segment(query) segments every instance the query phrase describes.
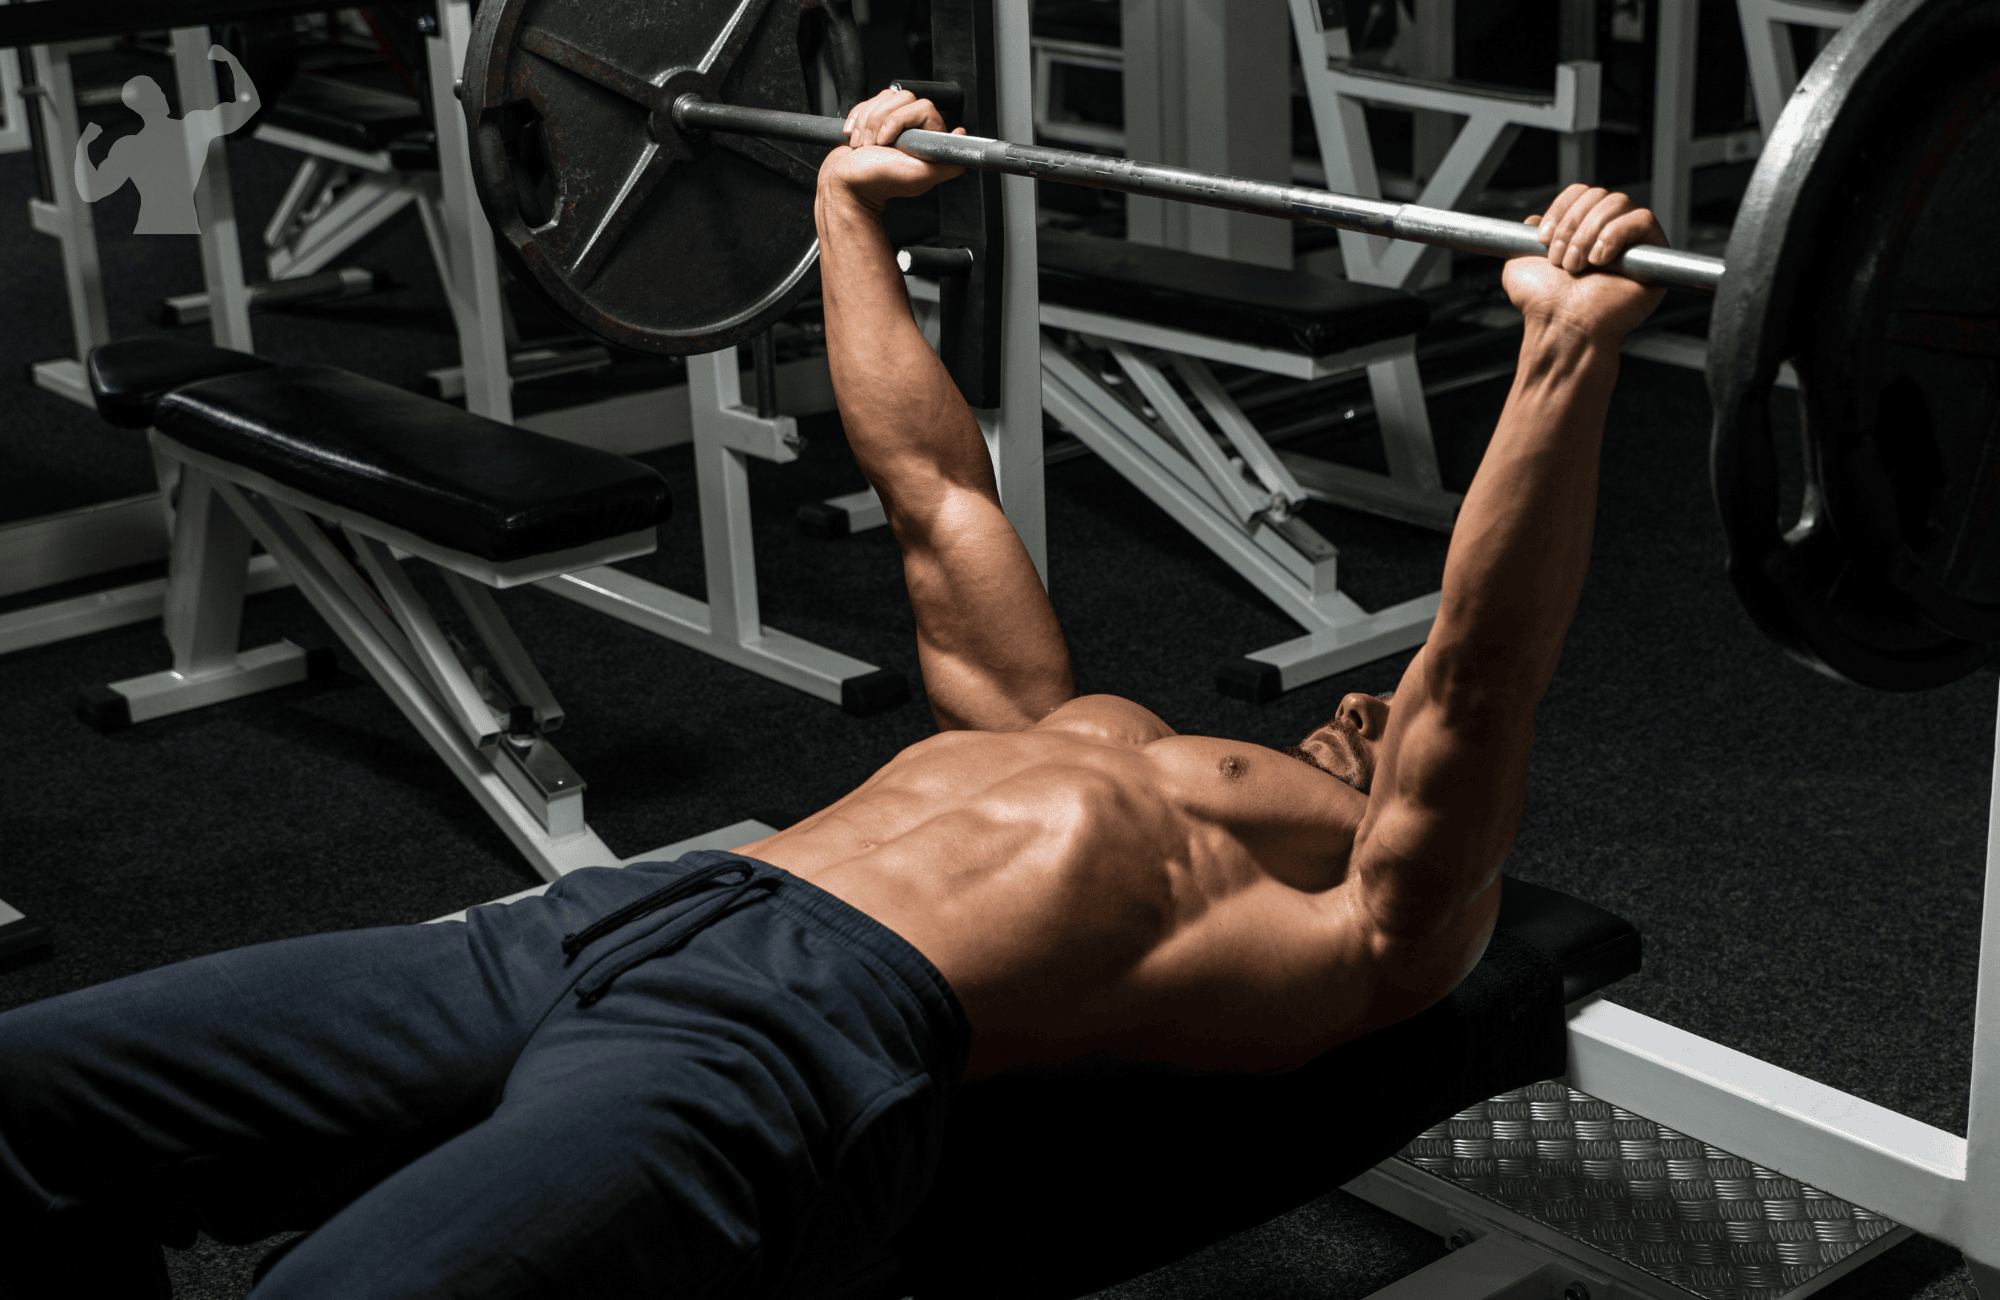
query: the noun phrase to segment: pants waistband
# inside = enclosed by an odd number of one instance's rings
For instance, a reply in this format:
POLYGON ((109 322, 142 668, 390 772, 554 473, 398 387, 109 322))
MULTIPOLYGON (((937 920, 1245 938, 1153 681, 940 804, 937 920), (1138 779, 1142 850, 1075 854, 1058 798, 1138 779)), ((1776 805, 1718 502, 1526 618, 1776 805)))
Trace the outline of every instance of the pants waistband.
MULTIPOLYGON (((648 865, 686 868, 675 880, 590 927, 607 931, 648 911, 674 904, 709 888, 717 891, 713 902, 705 900, 671 924, 679 943, 755 898, 829 934, 892 975, 923 1011, 930 1032, 949 1064, 948 1083, 956 1084, 963 1074, 969 1053, 971 1028, 958 997, 941 972, 918 949, 886 925, 807 880, 761 860, 725 851, 699 850, 666 863, 634 863, 625 871, 648 865)), ((593 986, 598 992, 629 965, 619 962, 603 973, 594 971, 578 988, 580 998, 593 986)), ((564 941, 569 952, 571 939, 588 942, 581 934, 564 941)), ((649 954, 659 952, 658 944, 647 944, 649 954)))

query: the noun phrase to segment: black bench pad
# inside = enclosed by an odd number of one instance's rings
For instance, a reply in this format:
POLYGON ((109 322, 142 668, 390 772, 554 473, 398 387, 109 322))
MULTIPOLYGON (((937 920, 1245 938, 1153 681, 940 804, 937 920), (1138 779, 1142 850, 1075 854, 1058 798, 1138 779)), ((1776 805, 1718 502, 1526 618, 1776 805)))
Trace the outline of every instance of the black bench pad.
POLYGON ((260 473, 275 482, 349 509, 429 541, 494 562, 520 560, 599 542, 654 526, 670 515, 669 491, 657 472, 628 458, 506 425, 335 367, 302 364, 228 376, 177 389, 161 401, 154 423, 161 432, 195 450, 260 473))
POLYGON ((324 76, 301 74, 294 79, 275 103, 266 108, 263 122, 359 151, 371 152, 386 148, 395 138, 426 128, 420 105, 414 98, 324 76))
POLYGON ((1040 292, 1043 301, 1265 347, 1284 349, 1318 357, 1414 333, 1429 325, 1429 306, 1420 298, 1400 291, 1045 227, 1039 232, 1040 292))
POLYGON ((1642 940, 1635 926, 1612 912, 1559 891, 1509 877, 1504 882, 1497 931, 1522 939, 1555 961, 1562 975, 1564 1003, 1571 1002, 1641 970, 1642 940))
POLYGON ((1587 992, 1637 968, 1639 935, 1631 925, 1584 901, 1511 879, 1504 884, 1501 922, 1484 958, 1452 994, 1417 1016, 1331 1050, 1294 1072, 1261 1076, 1194 1076, 1152 1072, 1002 1075, 965 1086, 955 1100, 944 1158, 930 1194, 895 1243, 901 1273, 884 1297, 916 1296, 917 1300, 1068 1300, 1147 1272, 1315 1199, 1390 1156, 1427 1127, 1490 1096, 1564 1073, 1567 1064, 1564 1004, 1575 987, 1587 992))
POLYGON ((270 367, 271 363, 252 354, 173 338, 155 337, 115 341, 93 349, 87 363, 87 377, 97 409, 104 420, 118 427, 144 428, 152 424, 158 401, 172 389, 207 378, 270 367))

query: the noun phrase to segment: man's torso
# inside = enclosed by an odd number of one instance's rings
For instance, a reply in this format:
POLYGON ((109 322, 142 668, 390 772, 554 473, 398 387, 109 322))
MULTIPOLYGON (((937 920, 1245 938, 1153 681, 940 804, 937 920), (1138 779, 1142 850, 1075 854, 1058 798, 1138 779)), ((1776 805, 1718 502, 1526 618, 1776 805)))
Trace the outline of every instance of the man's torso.
POLYGON ((958 993, 974 1029, 970 1077, 1025 1063, 1059 1064, 1089 1057, 1217 1070, 1287 1069, 1348 1038, 1409 1015, 1453 985, 1484 945, 1498 893, 1416 951, 1383 942, 1347 860, 1367 799, 1316 769, 1260 745, 1176 734, 1148 710, 1112 696, 1076 699, 1029 732, 946 732, 909 748, 841 802, 743 851, 806 878, 889 926, 930 958, 958 993))

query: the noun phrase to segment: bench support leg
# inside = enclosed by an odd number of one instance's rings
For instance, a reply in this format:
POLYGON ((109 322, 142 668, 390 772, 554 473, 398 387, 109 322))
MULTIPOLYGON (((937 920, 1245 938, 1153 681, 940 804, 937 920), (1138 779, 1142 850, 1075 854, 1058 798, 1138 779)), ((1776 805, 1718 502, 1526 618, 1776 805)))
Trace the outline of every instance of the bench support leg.
POLYGON ((83 690, 77 703, 79 717, 105 732, 296 682, 333 668, 329 650, 308 651, 286 640, 238 653, 242 607, 251 574, 251 534, 218 499, 212 479, 198 470, 182 468, 162 611, 164 630, 175 659, 171 669, 83 690))
POLYGON ((616 865, 619 859, 583 821, 580 800, 583 786, 568 773, 551 789, 535 789, 538 766, 533 750, 512 770, 503 737, 483 746, 468 734, 469 701, 440 698, 439 681, 462 687, 467 671, 426 614, 421 626, 399 624, 394 609, 409 613, 413 591, 398 571, 392 578, 387 571, 397 563, 375 539, 356 537, 387 596, 363 578, 304 511, 264 498, 233 483, 216 483, 215 492, 281 566, 392 701, 540 875, 549 880, 583 866, 616 865))
POLYGON ((796 458, 796 424, 788 415, 764 419, 743 406, 734 349, 689 359, 689 383, 708 599, 705 603, 607 566, 545 580, 541 588, 833 703, 858 716, 886 710, 909 699, 907 684, 899 672, 885 670, 763 625, 757 592, 746 457, 753 454, 782 463, 796 458))

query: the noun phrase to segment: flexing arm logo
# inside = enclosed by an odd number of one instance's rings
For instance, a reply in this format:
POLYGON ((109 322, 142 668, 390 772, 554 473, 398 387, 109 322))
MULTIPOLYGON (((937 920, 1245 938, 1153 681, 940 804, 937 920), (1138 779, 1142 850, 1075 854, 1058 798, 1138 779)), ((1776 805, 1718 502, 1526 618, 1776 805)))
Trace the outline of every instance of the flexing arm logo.
POLYGON ((95 122, 84 129, 75 151, 74 174, 77 190, 85 202, 94 203, 131 181, 139 191, 141 204, 134 234, 196 234, 200 232, 192 194, 207 160, 209 143, 238 129, 257 113, 262 101, 237 57, 218 44, 210 48, 209 60, 228 63, 237 93, 234 101, 171 118, 165 94, 151 77, 139 74, 125 84, 120 98, 145 121, 142 130, 114 141, 101 165, 92 166, 88 147, 103 131, 95 122))

